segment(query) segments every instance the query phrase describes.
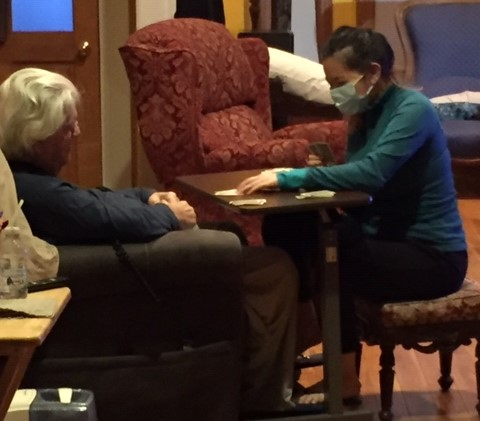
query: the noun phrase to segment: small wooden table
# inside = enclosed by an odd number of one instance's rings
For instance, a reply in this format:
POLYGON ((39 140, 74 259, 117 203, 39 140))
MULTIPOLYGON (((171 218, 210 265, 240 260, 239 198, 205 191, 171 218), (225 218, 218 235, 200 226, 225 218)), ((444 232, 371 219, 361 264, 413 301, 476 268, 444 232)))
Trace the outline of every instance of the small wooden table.
POLYGON ((214 192, 234 188, 247 177, 259 174, 261 170, 246 170, 238 171, 177 177, 175 183, 183 189, 189 190, 208 198, 230 209, 245 215, 262 215, 277 213, 287 213, 319 210, 322 221, 321 231, 325 252, 325 275, 323 279, 322 294, 317 298, 321 313, 324 357, 325 362, 324 367, 325 378, 328 394, 327 404, 328 408, 328 414, 308 415, 281 419, 287 420, 318 420, 327 419, 331 421, 341 420, 362 421, 373 421, 373 415, 365 411, 344 411, 341 398, 340 329, 337 252, 337 234, 335 222, 328 217, 328 209, 356 207, 368 205, 372 199, 367 193, 352 191, 337 192, 333 197, 322 198, 296 199, 297 192, 263 191, 247 196, 217 196, 214 192), (230 201, 238 199, 254 199, 261 198, 266 199, 266 203, 259 206, 233 206, 230 201))
POLYGON ((33 354, 36 348, 41 345, 54 325, 70 299, 71 295, 69 288, 64 287, 30 294, 26 299, 27 301, 31 296, 48 298, 54 301, 56 306, 54 317, 30 318, 0 318, 0 420, 4 419, 14 395, 20 384, 33 354))

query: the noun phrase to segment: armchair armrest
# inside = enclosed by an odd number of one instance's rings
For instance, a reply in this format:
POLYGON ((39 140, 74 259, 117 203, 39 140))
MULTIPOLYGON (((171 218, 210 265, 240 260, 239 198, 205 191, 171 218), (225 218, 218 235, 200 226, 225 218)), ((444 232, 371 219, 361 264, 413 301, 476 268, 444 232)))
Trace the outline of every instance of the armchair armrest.
POLYGON ((255 86, 257 90, 257 96, 253 108, 260 116, 267 127, 271 130, 272 126, 272 122, 269 87, 269 55, 268 48, 264 41, 257 38, 240 38, 238 41, 247 57, 255 76, 255 86))
MULTIPOLYGON (((190 92, 195 92, 197 88, 196 84, 198 71, 195 57, 188 51, 181 49, 166 49, 159 46, 150 49, 142 45, 132 45, 128 44, 120 48, 120 53, 130 82, 135 105, 140 136, 147 157, 157 178, 165 183, 172 182, 176 175, 194 173, 200 164, 200 157, 202 149, 196 131, 196 125, 191 122, 201 110, 201 98, 196 95, 191 96, 190 92), (152 73, 145 70, 150 68, 162 69, 152 73), (183 86, 182 91, 177 93, 176 86, 183 86), (162 78, 160 84, 159 74, 162 78), (176 158, 181 155, 181 160, 176 158)), ((145 36, 154 37, 153 32, 145 36)))
POLYGON ((325 142, 329 144, 335 156, 336 161, 342 164, 345 160, 345 155, 347 140, 347 123, 342 120, 335 120, 333 121, 317 122, 311 123, 299 124, 285 127, 274 132, 274 138, 277 139, 300 138, 308 140, 309 143, 321 142, 325 142))

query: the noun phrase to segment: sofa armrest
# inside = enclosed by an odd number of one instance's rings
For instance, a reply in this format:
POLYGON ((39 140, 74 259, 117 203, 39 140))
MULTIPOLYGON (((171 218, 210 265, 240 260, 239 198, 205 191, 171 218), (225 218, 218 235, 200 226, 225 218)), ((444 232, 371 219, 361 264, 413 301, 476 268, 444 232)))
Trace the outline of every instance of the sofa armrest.
MULTIPOLYGON (((241 247, 236 236, 223 231, 207 230, 175 231, 149 243, 127 244, 122 245, 132 264, 159 295, 171 289, 180 289, 210 283, 232 283, 239 287, 238 279, 241 274, 241 247), (225 279, 227 273, 235 273, 236 277, 225 279)), ((133 273, 128 265, 120 261, 112 245, 71 245, 59 247, 60 259, 59 275, 68 277, 74 300, 103 295, 135 293, 139 291, 145 291, 144 285, 133 273), (96 282, 85 281, 94 277, 96 282)))
POLYGON ((119 261, 112 246, 106 245, 90 245, 60 246, 60 275, 68 276, 73 298, 41 350, 43 355, 59 357, 129 354, 151 350, 161 352, 181 349, 186 345, 195 347, 218 341, 241 342, 243 320, 242 271, 242 253, 238 238, 232 233, 209 230, 191 230, 170 233, 152 242, 143 244, 128 244, 124 246, 133 264, 153 289, 158 299, 156 300, 129 266, 119 261))

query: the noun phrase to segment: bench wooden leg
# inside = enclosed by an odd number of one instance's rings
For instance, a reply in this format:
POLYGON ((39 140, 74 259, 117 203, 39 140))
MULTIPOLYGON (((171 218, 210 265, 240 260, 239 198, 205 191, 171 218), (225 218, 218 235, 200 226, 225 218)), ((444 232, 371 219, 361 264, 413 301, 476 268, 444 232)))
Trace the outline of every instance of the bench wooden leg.
POLYGON ((476 377, 477 391, 477 402, 476 409, 478 414, 480 415, 480 338, 476 338, 475 357, 476 357, 475 366, 476 377))
POLYGON ((394 350, 395 346, 393 345, 380 345, 381 352, 380 359, 380 385, 381 409, 378 415, 381 421, 390 421, 394 418, 391 409, 392 403, 394 376, 394 372, 393 368, 395 364, 394 350))
POLYGON ((444 392, 448 391, 453 382, 453 378, 451 376, 452 358, 453 352, 440 349, 439 351, 440 367, 441 375, 438 382, 444 392))

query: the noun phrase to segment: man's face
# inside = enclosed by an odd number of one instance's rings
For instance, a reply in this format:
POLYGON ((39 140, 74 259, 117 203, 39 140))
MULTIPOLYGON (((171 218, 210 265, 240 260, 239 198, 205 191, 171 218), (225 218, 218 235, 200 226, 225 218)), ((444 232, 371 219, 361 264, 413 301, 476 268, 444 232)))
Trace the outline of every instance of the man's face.
POLYGON ((65 121, 63 125, 53 134, 46 139, 45 140, 36 142, 33 147, 35 164, 50 174, 57 175, 63 167, 69 162, 73 140, 80 134, 80 129, 78 123, 76 109, 65 121))

